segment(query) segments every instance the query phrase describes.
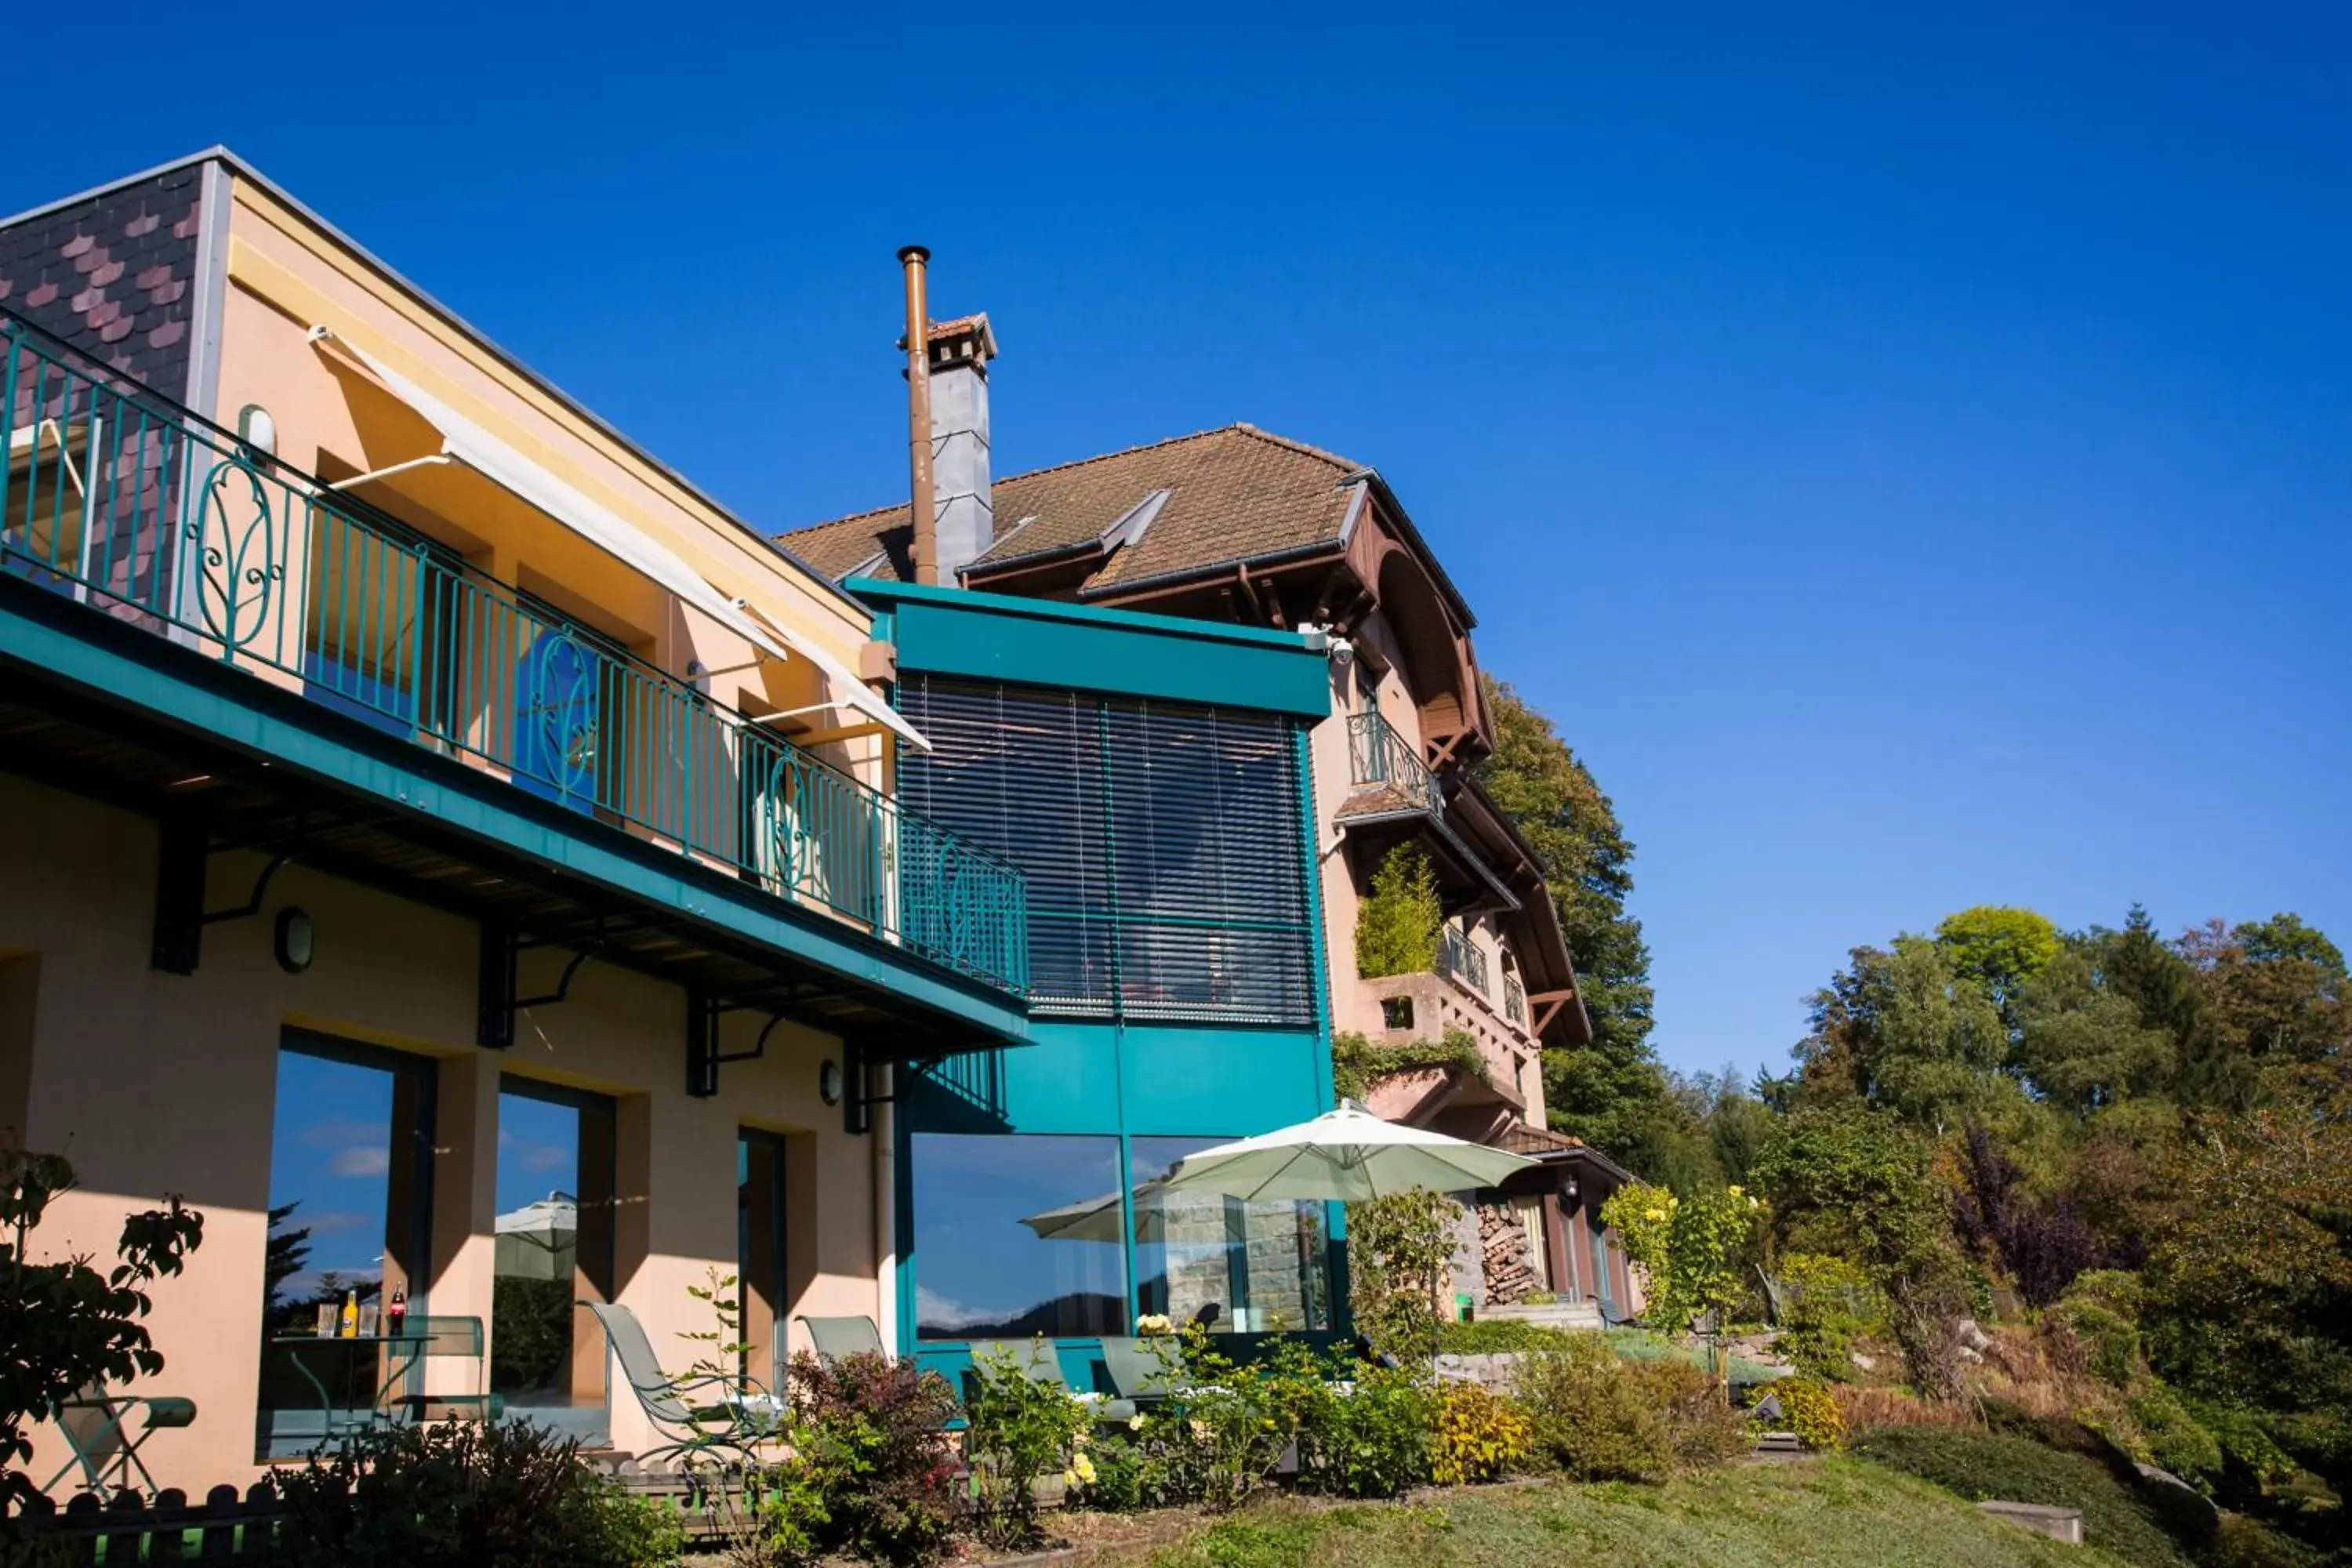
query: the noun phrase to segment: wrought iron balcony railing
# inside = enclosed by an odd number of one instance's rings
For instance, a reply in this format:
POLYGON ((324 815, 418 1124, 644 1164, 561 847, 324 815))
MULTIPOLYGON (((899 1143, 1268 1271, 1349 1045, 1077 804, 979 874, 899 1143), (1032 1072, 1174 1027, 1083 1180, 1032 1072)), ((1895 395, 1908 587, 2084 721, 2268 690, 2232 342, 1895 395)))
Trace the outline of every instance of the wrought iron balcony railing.
POLYGON ((1528 1020, 1524 987, 1517 973, 1506 973, 1503 979, 1504 1012, 1507 1021, 1524 1027, 1528 1020))
POLYGON ((1357 786, 1385 785, 1398 793, 1412 805, 1442 816, 1444 809, 1443 791, 1436 779, 1416 751, 1376 710, 1349 717, 1351 783, 1357 786))
POLYGON ((1018 995, 1028 984, 1026 897, 1022 872, 520 592, 143 387, 97 367, 19 319, 0 311, 0 411, 6 412, 5 464, 0 464, 0 570, 278 683, 433 752, 465 758, 538 796, 721 862, 776 895, 831 910, 927 960, 1018 995))
POLYGON ((1441 928, 1441 941, 1438 958, 1438 972, 1448 975, 1482 995, 1488 994, 1487 957, 1457 928, 1447 925, 1441 928))

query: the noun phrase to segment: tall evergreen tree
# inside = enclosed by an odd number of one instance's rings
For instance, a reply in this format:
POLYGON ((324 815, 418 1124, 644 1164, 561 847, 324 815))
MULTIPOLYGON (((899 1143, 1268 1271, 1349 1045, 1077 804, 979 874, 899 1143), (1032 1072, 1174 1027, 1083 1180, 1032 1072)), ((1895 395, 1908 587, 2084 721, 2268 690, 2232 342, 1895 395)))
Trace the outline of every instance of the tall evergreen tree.
POLYGON ((1507 683, 1488 679, 1484 689, 1497 748, 1479 767, 1478 781, 1536 853, 1544 868, 1595 1032, 1590 1048, 1546 1053, 1547 1095, 1552 1123, 1641 1168, 1645 1149, 1686 1120, 1652 1052, 1653 1002, 1648 950, 1639 922, 1625 911, 1633 851, 1608 796, 1547 718, 1526 703, 1507 683))

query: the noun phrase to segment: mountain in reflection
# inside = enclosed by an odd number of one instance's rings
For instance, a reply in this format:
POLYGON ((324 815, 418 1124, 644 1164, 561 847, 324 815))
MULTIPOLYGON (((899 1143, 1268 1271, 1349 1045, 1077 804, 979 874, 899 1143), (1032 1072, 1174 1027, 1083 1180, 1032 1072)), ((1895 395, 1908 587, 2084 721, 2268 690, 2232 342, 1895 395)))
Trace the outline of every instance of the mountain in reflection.
POLYGON ((918 1326, 922 1338, 1024 1339, 1041 1334, 1049 1337, 1078 1337, 1124 1332, 1125 1307, 1123 1297, 1097 1292, 1070 1293, 1035 1304, 1014 1314, 999 1318, 959 1316, 949 1321, 925 1315, 918 1326))

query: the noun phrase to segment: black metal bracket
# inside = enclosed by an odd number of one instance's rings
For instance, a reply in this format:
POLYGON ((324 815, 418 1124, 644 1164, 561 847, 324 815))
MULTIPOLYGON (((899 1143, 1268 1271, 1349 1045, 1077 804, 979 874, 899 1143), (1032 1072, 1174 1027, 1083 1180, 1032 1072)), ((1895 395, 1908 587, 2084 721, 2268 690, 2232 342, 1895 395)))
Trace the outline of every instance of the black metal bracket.
MULTIPOLYGON (((272 879, 293 857, 289 849, 276 854, 260 872, 246 902, 231 908, 207 910, 204 906, 209 862, 214 854, 254 846, 236 844, 214 845, 203 819, 189 814, 164 817, 161 823, 150 967, 166 973, 192 976, 201 965, 204 929, 209 925, 259 915, 272 879)), ((303 826, 299 819, 292 833, 274 841, 300 840, 303 826)))
POLYGON ((845 1041, 845 1076, 846 1082, 843 1103, 845 1131, 854 1136, 871 1133, 873 1107, 904 1101, 912 1080, 925 1076, 940 1058, 872 1051, 854 1041, 845 1041), (887 1065, 896 1066, 906 1076, 894 1081, 894 1092, 887 1095, 875 1093, 876 1068, 887 1065))
POLYGON ((693 990, 688 995, 688 1094, 695 1098, 710 1098, 718 1093, 719 1068, 724 1064, 761 1059, 765 1056, 768 1041, 777 1026, 792 1016, 791 1012, 764 1007, 757 1003, 739 1002, 693 990), (719 1020, 729 1012, 765 1010, 770 1015, 751 1050, 729 1053, 719 1050, 719 1020))
POLYGON ((261 910, 268 888, 276 875, 291 858, 290 854, 281 853, 273 858, 261 871, 246 903, 230 909, 205 911, 201 917, 201 923, 205 925, 257 915, 261 910))
POLYGON ((557 1005, 567 1000, 572 983, 583 965, 604 945, 603 932, 584 936, 570 935, 565 942, 521 938, 509 929, 487 921, 480 928, 477 1043, 482 1048, 505 1050, 514 1044, 516 1016, 523 1008, 557 1005), (572 944, 576 948, 552 992, 534 996, 518 996, 520 954, 533 948, 572 944))

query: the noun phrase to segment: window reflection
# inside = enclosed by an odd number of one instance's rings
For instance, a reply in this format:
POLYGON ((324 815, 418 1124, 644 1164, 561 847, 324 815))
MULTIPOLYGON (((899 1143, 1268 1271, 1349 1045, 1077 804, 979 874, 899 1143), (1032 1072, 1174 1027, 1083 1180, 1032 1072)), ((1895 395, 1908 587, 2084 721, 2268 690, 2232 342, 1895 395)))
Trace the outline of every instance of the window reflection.
POLYGON ((601 1406, 604 1359, 603 1341, 579 1300, 607 1299, 613 1248, 614 1120, 611 1102, 604 1098, 507 1077, 499 1092, 490 1375, 491 1389, 513 1407, 601 1406))
POLYGON ((1157 1137, 1131 1139, 1139 1311, 1170 1316, 1179 1324, 1197 1322, 1215 1332, 1319 1331, 1331 1326, 1324 1205, 1289 1200, 1249 1203, 1219 1195, 1165 1192, 1160 1186, 1181 1158, 1227 1139, 1157 1137))
POLYGON ((1111 1136, 918 1134, 912 1140, 909 1179, 913 1196, 918 1337, 928 1340, 1118 1334, 1127 1330, 1119 1145, 1111 1136))

